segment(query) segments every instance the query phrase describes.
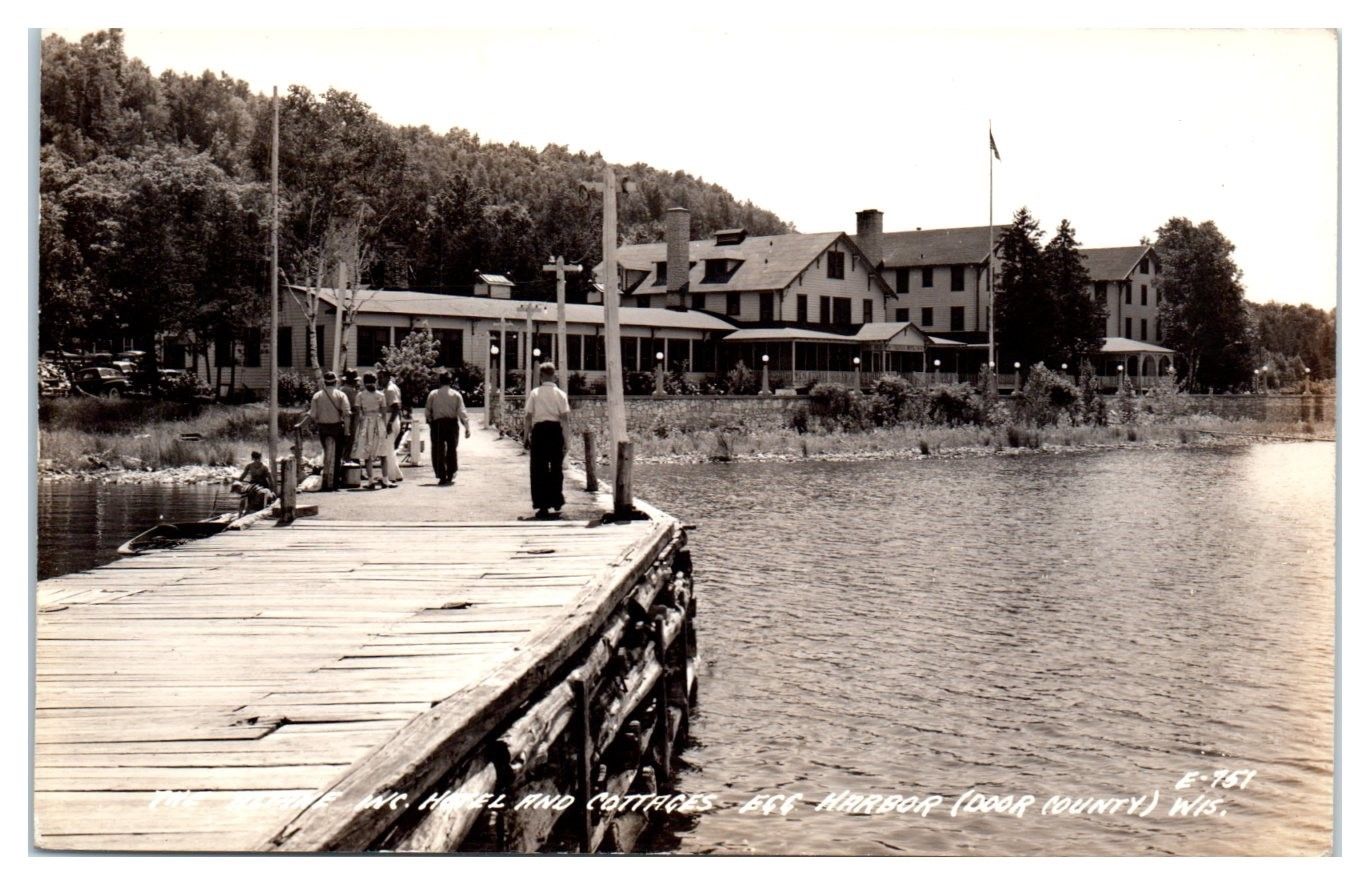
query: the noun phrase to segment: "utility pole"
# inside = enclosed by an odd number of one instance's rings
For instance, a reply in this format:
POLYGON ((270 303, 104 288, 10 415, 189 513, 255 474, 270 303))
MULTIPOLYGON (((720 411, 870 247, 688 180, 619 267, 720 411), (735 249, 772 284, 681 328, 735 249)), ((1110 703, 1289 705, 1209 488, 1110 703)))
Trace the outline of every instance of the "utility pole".
POLYGON ((337 267, 336 276, 336 284, 334 290, 334 297, 336 310, 335 319, 335 333, 332 351, 332 371, 339 374, 339 383, 341 383, 341 371, 344 367, 340 366, 343 329, 344 293, 347 266, 345 262, 340 261, 337 267))
POLYGON ((523 347, 521 356, 525 365, 525 395, 531 394, 534 387, 534 370, 533 363, 534 337, 533 314, 543 312, 543 306, 534 302, 528 302, 519 305, 517 309, 525 315, 525 343, 523 347))
POLYGON ((542 266, 544 272, 555 272, 557 276, 557 359, 559 382, 563 392, 569 393, 567 355, 567 340, 565 310, 565 297, 566 273, 580 273, 582 269, 579 264, 571 265, 565 264, 563 256, 555 256, 554 263, 542 266))
POLYGON ((271 310, 271 328, 269 341, 270 363, 270 383, 268 437, 268 463, 273 474, 278 468, 277 457, 279 349, 278 236, 279 226, 278 193, 279 117, 278 89, 273 85, 272 112, 271 192, 272 208, 271 233, 271 283, 270 288, 271 310))

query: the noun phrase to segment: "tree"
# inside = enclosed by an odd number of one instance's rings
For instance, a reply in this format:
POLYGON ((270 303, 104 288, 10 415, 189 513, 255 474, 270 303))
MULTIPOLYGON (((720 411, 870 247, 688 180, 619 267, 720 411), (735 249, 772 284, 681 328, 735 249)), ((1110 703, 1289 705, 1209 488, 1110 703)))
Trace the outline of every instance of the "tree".
POLYGON ((1047 354, 1053 366, 1063 361, 1076 365, 1087 362, 1089 355, 1102 347, 1102 335, 1107 319, 1107 305, 1095 296, 1091 279, 1079 250, 1074 231, 1067 220, 1062 220, 1055 235, 1043 252, 1043 272, 1048 297, 1056 303, 1057 320, 1052 351, 1047 354))
POLYGON ((426 323, 421 322, 396 346, 383 346, 380 367, 388 369, 401 389, 404 402, 412 405, 423 402, 426 395, 433 386, 434 374, 439 355, 439 344, 426 323))
POLYGON ((1188 218, 1175 217, 1157 230, 1156 251, 1163 274, 1158 287, 1161 300, 1159 319, 1162 330, 1162 343, 1178 352, 1184 374, 1184 387, 1190 390, 1203 387, 1232 388, 1250 379, 1252 367, 1252 336, 1241 284, 1241 272, 1232 257, 1235 246, 1226 239, 1211 220, 1195 226, 1188 218))
POLYGON ((1041 228, 1025 206, 1017 212, 1011 225, 1002 231, 995 245, 995 253, 1000 259, 1000 269, 995 282, 994 316, 1000 364, 1009 365, 1016 361, 1029 364, 1050 358, 1054 349, 1055 329, 1059 321, 1055 303, 1047 294, 1047 283, 1040 244, 1041 228))

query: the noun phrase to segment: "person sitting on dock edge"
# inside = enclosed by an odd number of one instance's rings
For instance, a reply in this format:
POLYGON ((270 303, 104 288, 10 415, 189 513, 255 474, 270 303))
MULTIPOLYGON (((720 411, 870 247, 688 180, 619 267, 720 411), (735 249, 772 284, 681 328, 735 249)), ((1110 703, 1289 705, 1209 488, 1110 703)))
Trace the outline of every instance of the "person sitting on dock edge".
POLYGON ((251 459, 234 485, 241 494, 240 516, 246 513, 254 513, 263 509, 274 499, 276 492, 274 481, 270 468, 262 462, 262 453, 254 450, 251 454, 251 459))
POLYGON ((559 514, 564 505, 563 484, 563 460, 569 448, 569 401, 565 393, 556 385, 556 367, 550 362, 539 366, 540 385, 528 394, 525 407, 525 429, 530 451, 530 489, 536 519, 548 519, 550 510, 559 514))
POLYGON ((434 470, 441 486, 451 486, 458 468, 457 452, 458 444, 457 423, 465 428, 465 437, 470 438, 469 420, 461 394, 451 386, 453 378, 450 372, 444 371, 439 374, 439 387, 429 393, 425 408, 425 419, 432 428, 434 450, 433 455, 434 470))

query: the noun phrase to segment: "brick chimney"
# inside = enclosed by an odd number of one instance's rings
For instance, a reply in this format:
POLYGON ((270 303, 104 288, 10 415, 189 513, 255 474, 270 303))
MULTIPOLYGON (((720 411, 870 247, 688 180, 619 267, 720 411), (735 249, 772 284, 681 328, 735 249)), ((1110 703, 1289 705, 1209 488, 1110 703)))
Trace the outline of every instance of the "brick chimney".
POLYGON ((862 250, 877 269, 883 261, 883 211, 872 209, 857 212, 857 231, 855 239, 862 250))
POLYGON ((666 262, 667 306, 683 310, 688 306, 689 276, 690 212, 687 208, 676 207, 666 210, 666 262))

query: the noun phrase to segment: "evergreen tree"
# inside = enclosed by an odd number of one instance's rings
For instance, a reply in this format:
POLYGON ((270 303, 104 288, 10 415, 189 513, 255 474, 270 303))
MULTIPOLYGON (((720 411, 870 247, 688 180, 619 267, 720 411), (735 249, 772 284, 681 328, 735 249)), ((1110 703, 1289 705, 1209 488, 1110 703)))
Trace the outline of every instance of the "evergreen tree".
POLYGON ((1054 328, 1053 350, 1048 355, 1053 366, 1063 361, 1078 366, 1100 348, 1107 317, 1107 305, 1095 296, 1089 274, 1079 250, 1074 231, 1067 220, 1062 220, 1055 235, 1043 251, 1043 264, 1048 298, 1055 302, 1058 321, 1054 328))
POLYGON ((1054 331, 1059 320, 1054 301, 1047 296, 1047 283, 1040 242, 1041 230, 1025 206, 1017 212, 1011 225, 1002 231, 995 245, 995 253, 1001 261, 995 284, 995 305, 996 343, 1001 365, 1008 365, 1018 360, 1026 365, 1049 359, 1054 349, 1054 331))

